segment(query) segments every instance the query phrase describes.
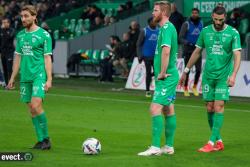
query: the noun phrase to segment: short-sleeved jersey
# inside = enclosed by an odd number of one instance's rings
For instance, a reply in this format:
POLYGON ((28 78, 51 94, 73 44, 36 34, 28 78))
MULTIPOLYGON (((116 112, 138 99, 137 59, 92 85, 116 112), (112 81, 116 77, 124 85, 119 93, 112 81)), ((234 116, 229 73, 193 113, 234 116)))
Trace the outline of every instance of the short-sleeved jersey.
POLYGON ((238 31, 232 27, 228 25, 222 30, 220 31, 216 31, 213 25, 208 25, 210 26, 205 27, 200 34, 200 35, 196 44, 196 47, 203 48, 207 49, 206 50, 206 62, 203 74, 208 78, 215 79, 227 78, 230 74, 232 72, 233 66, 233 52, 237 50, 241 50, 240 36, 239 35, 238 31))
POLYGON ((162 48, 165 46, 170 47, 170 52, 169 63, 166 72, 168 74, 170 74, 178 72, 176 67, 176 63, 178 47, 178 42, 176 29, 172 23, 168 21, 160 28, 158 37, 156 49, 154 59, 154 73, 156 78, 161 71, 161 66, 162 52, 162 48))
POLYGON ((17 38, 16 47, 16 54, 19 54, 21 58, 20 67, 20 77, 21 75, 20 81, 23 82, 31 82, 35 80, 36 79, 46 80, 47 78, 45 67, 44 56, 47 55, 51 55, 52 53, 52 41, 49 33, 43 29, 39 27, 34 31, 32 32, 28 32, 24 29, 17 34, 16 40, 17 38))

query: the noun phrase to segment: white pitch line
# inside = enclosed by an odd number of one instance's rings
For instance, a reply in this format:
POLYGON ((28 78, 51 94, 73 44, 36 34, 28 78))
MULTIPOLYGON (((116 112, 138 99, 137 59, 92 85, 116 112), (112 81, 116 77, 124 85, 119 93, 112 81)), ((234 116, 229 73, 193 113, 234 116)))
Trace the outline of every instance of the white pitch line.
MULTIPOLYGON (((52 96, 56 97, 73 98, 81 99, 94 100, 104 101, 113 102, 123 102, 127 103, 142 104, 150 104, 151 102, 140 101, 136 100, 117 99, 105 98, 101 98, 86 96, 66 95, 68 94, 57 94, 51 93, 46 95, 47 96, 52 96)), ((175 104, 175 106, 181 107, 185 107, 196 108, 205 109, 205 106, 191 105, 175 104)), ((226 107, 226 111, 238 111, 243 112, 250 113, 250 110, 239 109, 227 108, 226 107)), ((1 93, 16 93, 19 91, 8 91, 0 90, 1 93)))

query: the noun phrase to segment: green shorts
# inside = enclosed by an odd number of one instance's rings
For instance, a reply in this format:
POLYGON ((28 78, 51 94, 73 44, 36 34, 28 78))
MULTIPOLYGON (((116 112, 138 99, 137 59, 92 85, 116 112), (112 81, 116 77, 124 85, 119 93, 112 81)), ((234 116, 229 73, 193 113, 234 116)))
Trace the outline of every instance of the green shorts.
POLYGON ((210 79, 204 76, 202 78, 202 89, 203 99, 206 101, 213 101, 218 100, 227 101, 229 100, 229 96, 230 92, 227 82, 227 78, 219 79, 210 79))
POLYGON ((179 77, 178 73, 177 75, 172 75, 168 77, 164 80, 156 80, 155 83, 155 89, 153 98, 152 102, 158 104, 165 106, 169 106, 169 105, 174 103, 176 98, 176 88, 178 84, 179 77))
POLYGON ((32 82, 20 82, 20 89, 21 101, 26 103, 31 102, 31 98, 34 97, 38 97, 44 99, 45 95, 45 91, 44 88, 46 81, 44 80, 35 80, 32 82))

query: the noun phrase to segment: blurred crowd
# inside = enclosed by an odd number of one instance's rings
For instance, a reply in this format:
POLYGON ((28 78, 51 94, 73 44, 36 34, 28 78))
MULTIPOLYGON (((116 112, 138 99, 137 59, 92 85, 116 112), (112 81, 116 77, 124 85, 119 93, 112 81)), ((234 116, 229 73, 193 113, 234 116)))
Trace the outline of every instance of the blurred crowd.
POLYGON ((90 1, 88 0, 85 1, 81 0, 31 0, 21 0, 23 1, 13 0, 9 1, 5 0, 1 0, 0 3, 0 20, 2 20, 2 18, 6 18, 10 19, 12 27, 16 29, 20 28, 21 26, 20 18, 19 13, 21 9, 24 5, 29 4, 35 5, 38 12, 38 22, 42 22, 51 17, 57 16, 67 12, 71 10, 82 6, 86 3, 90 1))
POLYGON ((148 4, 148 0, 144 0, 146 1, 135 6, 134 3, 130 0, 127 1, 127 2, 123 4, 123 3, 119 5, 117 9, 101 9, 95 5, 88 5, 86 8, 85 7, 81 16, 81 19, 86 20, 84 19, 89 19, 90 23, 90 29, 95 29, 99 28, 103 26, 108 26, 112 24, 117 21, 118 17, 119 19, 121 15, 127 12, 128 12, 132 11, 133 7, 137 9, 141 7, 146 3, 148 4))

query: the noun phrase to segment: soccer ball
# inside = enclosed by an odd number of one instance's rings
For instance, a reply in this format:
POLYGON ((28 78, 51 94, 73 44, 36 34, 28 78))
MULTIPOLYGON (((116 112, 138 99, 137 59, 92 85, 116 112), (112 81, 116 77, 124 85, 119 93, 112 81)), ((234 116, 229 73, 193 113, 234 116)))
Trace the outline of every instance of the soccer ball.
POLYGON ((89 138, 85 140, 82 145, 82 151, 85 153, 83 154, 92 155, 99 154, 101 150, 101 144, 97 139, 93 138, 89 138))

